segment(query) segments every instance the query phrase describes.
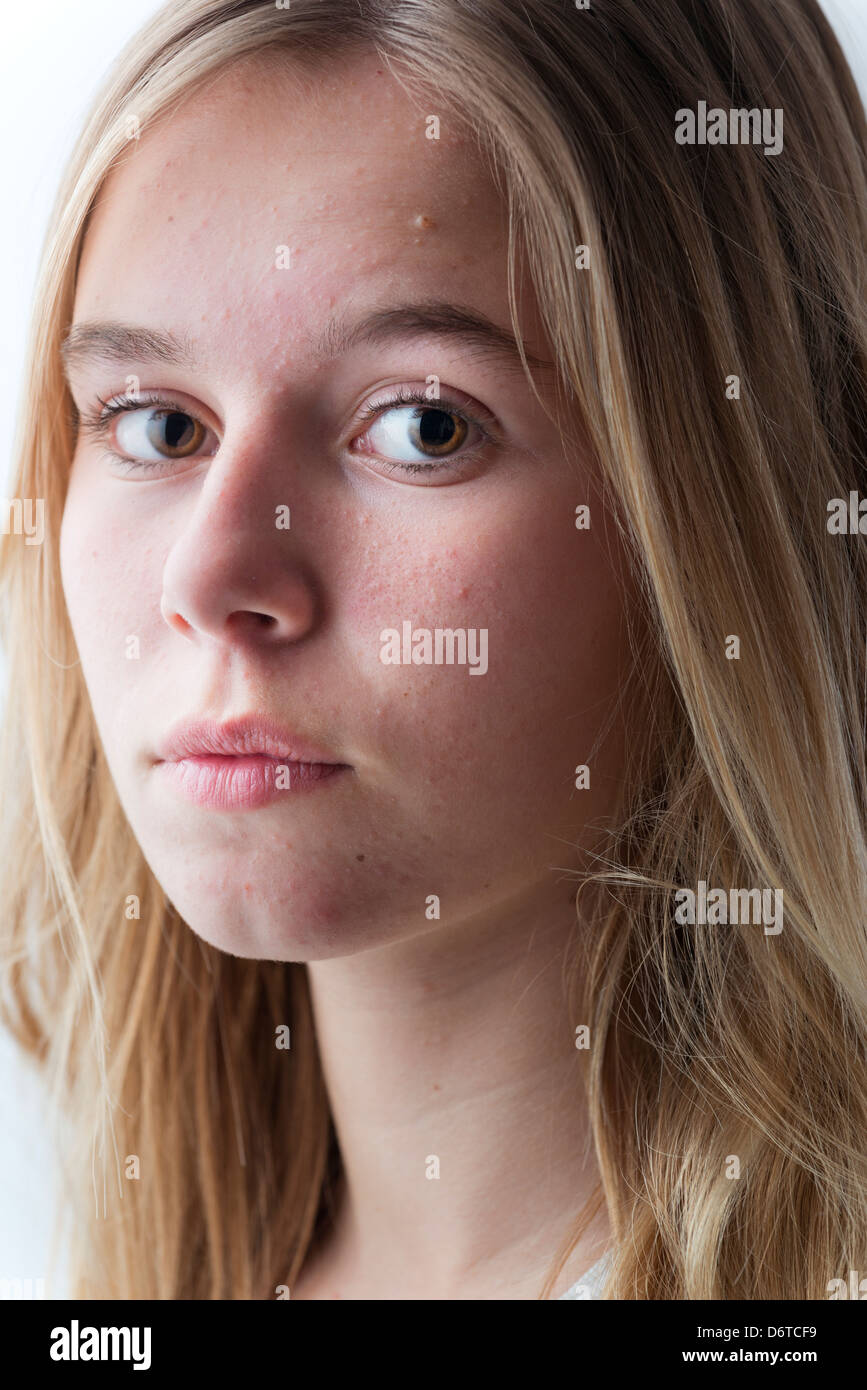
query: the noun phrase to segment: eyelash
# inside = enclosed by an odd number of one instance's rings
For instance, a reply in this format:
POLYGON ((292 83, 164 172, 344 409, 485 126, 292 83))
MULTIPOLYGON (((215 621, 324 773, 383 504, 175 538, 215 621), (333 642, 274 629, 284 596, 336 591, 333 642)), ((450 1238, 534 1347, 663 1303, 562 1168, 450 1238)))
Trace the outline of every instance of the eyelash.
MULTIPOLYGON (((393 396, 366 407, 359 417, 359 424, 367 424, 393 408, 414 404, 432 409, 440 408, 454 414, 478 429, 483 437, 474 448, 454 457, 464 463, 486 444, 499 442, 489 416, 483 421, 462 406, 444 396, 432 402, 421 389, 397 387, 393 396)), ((196 419, 183 405, 172 399, 145 392, 134 397, 125 393, 106 401, 96 396, 103 410, 80 413, 77 427, 87 435, 102 439, 107 436, 112 420, 124 414, 150 407, 159 407, 168 412, 177 412, 196 419)), ((398 462, 375 456, 389 471, 413 475, 435 473, 455 466, 455 462, 448 459, 430 463, 398 462)), ((159 470, 173 460, 133 460, 106 447, 105 454, 129 472, 159 470)))
MULTIPOLYGON (((169 412, 176 412, 189 415, 189 411, 177 401, 147 393, 142 393, 134 397, 128 394, 122 394, 105 402, 98 394, 97 399, 103 408, 101 412, 81 412, 78 421, 78 428, 83 433, 101 440, 107 436, 112 420, 126 413, 157 406, 169 412)), ((127 458, 106 446, 104 453, 128 471, 149 471, 161 468, 172 460, 135 460, 127 458)))

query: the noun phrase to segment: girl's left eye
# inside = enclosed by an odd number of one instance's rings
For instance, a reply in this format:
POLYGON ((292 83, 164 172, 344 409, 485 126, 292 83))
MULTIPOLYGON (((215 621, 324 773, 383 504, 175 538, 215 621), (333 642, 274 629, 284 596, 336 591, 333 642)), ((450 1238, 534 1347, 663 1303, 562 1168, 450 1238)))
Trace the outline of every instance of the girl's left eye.
POLYGON ((389 398, 367 407, 361 418, 373 421, 368 429, 353 441, 357 452, 374 457, 390 471, 419 476, 454 471, 456 467, 465 467, 483 444, 494 441, 491 424, 484 424, 465 408, 445 399, 430 399, 424 391, 400 389, 389 398))

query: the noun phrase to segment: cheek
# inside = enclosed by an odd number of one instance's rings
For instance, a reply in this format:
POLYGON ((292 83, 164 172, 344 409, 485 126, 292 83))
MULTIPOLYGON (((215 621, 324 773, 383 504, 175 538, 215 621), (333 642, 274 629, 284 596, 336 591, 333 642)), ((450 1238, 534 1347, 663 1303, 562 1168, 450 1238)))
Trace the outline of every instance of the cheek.
POLYGON ((66 605, 86 679, 97 714, 123 697, 122 692, 130 688, 131 662, 138 638, 139 661, 150 642, 159 614, 159 566, 139 524, 130 521, 128 509, 123 514, 105 491, 90 485, 85 469, 72 471, 60 532, 60 567, 66 605))
POLYGON ((548 497, 537 495, 501 499, 489 510, 471 504, 434 528, 417 522, 382 529, 371 526, 366 549, 353 555, 354 581, 346 577, 351 597, 345 608, 347 638, 355 643, 357 667, 369 671, 381 724, 387 722, 389 746, 435 783, 455 785, 469 763, 483 762, 496 780, 495 767, 505 767, 540 786, 565 777, 583 757, 617 693, 624 660, 621 589, 601 530, 575 530, 573 488, 567 486, 548 497), (422 664, 383 665, 377 660, 384 628, 400 629, 406 621, 414 630, 452 628, 487 632, 487 672, 473 676, 469 666, 422 664), (356 646, 364 633, 364 653, 356 646))

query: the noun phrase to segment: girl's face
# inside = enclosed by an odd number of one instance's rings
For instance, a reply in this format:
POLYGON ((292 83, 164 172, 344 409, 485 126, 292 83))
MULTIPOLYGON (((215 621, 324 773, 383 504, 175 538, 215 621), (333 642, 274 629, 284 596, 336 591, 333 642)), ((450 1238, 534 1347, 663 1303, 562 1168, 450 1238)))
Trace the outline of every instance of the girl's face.
MULTIPOLYGON (((66 600, 100 735, 123 807, 152 870, 183 917, 201 937, 238 956, 306 961, 348 954, 456 925, 569 914, 570 886, 561 873, 615 794, 625 744, 620 723, 593 749, 617 699, 628 656, 615 534, 591 488, 591 460, 568 449, 537 402, 509 345, 505 209, 484 165, 450 113, 414 102, 373 55, 335 61, 314 81, 245 60, 168 120, 143 129, 100 196, 84 243, 67 363, 74 400, 85 417, 126 393, 130 410, 79 434, 63 518, 60 555, 66 600), (183 721, 249 718, 280 725, 275 761, 179 758, 165 745, 183 721), (575 529, 576 506, 592 503, 591 529, 575 529), (590 762, 591 788, 576 790, 576 766, 590 762), (427 390, 421 406, 400 399, 427 390)), ((521 316, 529 352, 548 358, 533 298, 525 287, 521 316)), ((542 396, 553 404, 553 372, 538 372, 542 396)))

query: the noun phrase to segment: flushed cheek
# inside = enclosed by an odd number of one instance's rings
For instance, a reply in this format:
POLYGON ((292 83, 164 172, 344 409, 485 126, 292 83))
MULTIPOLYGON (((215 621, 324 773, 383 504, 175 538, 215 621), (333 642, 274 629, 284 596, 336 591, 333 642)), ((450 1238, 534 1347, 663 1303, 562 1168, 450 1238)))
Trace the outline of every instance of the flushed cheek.
POLYGON ((504 531, 477 526, 473 543, 423 549, 407 544, 380 548, 380 566, 368 566, 351 602, 350 626, 356 637, 365 632, 367 651, 358 654, 358 665, 371 671, 380 732, 385 728, 396 765, 411 766, 430 788, 459 783, 467 765, 482 760, 492 769, 518 757, 529 770, 534 756, 539 779, 566 772, 574 743, 582 745, 582 730, 576 728, 576 711, 605 696, 616 674, 619 601, 600 548, 594 558, 568 515, 561 535, 552 534, 551 516, 524 511, 521 525, 504 531), (448 626, 477 636, 476 653, 481 651, 481 631, 485 633, 487 672, 472 675, 470 666, 404 663, 373 665, 374 643, 380 648, 382 629, 399 627, 409 621, 414 633, 448 626))
POLYGON ((345 568, 337 583, 347 627, 360 633, 377 633, 379 628, 405 619, 418 626, 439 625, 489 630, 492 663, 517 645, 531 642, 537 652, 549 640, 559 646, 567 630, 579 624, 591 628, 619 604, 604 545, 595 534, 575 530, 570 497, 540 506, 537 499, 520 499, 490 512, 477 507, 462 517, 459 526, 431 525, 405 518, 386 527, 363 527, 357 546, 344 550, 345 568))

